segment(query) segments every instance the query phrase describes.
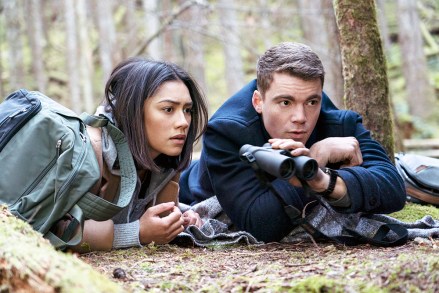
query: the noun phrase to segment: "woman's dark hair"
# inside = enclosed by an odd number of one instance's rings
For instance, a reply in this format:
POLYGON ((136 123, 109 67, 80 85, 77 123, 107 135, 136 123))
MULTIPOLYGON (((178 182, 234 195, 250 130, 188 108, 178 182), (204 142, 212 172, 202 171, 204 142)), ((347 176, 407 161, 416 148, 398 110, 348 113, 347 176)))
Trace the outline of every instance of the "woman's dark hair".
POLYGON ((173 168, 180 171, 189 165, 192 154, 194 142, 198 140, 205 131, 208 117, 208 111, 204 96, 198 85, 188 73, 176 64, 166 62, 149 60, 138 57, 133 57, 122 62, 113 70, 105 88, 105 105, 111 109, 116 124, 125 135, 132 154, 138 168, 158 171, 160 167, 173 168), (161 85, 169 81, 181 81, 187 86, 193 103, 192 118, 187 137, 180 156, 170 157, 163 154, 154 160, 151 156, 149 143, 145 133, 143 105, 145 100, 153 96, 161 85))

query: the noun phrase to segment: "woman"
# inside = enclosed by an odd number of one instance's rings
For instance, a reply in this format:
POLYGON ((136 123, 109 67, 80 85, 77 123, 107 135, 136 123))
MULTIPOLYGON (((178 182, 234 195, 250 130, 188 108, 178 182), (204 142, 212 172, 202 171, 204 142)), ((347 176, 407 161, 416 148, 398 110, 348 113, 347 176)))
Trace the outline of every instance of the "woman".
MULTIPOLYGON (((79 251, 109 250, 113 248, 119 248, 144 245, 152 242, 162 244, 170 242, 189 225, 201 226, 201 220, 197 214, 189 210, 182 214, 178 207, 178 182, 180 173, 190 162, 193 145, 205 130, 207 121, 207 107, 202 93, 193 79, 181 68, 174 64, 137 58, 131 58, 118 65, 113 71, 106 85, 104 104, 98 108, 96 115, 103 114, 112 120, 125 135, 137 168, 137 187, 131 203, 111 220, 99 222, 90 219, 85 222, 82 244, 78 247, 79 251)), ((114 145, 104 129, 88 127, 88 131, 101 168, 102 178, 94 192, 108 200, 113 200, 117 196, 120 180, 117 160, 114 145)))

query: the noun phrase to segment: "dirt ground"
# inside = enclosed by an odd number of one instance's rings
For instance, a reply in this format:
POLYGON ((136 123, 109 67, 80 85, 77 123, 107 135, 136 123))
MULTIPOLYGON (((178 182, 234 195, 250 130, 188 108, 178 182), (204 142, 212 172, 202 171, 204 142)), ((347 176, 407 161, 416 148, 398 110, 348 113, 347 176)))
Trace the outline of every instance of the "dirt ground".
POLYGON ((228 247, 217 247, 205 248, 168 245, 159 246, 151 245, 147 247, 82 255, 81 259, 88 263, 111 279, 122 284, 127 291, 140 292, 280 292, 288 291, 293 292, 439 292, 439 239, 416 239, 402 246, 387 248, 365 245, 349 247, 333 243, 320 243, 316 245, 312 243, 287 244, 273 243, 255 246, 239 245, 228 247))

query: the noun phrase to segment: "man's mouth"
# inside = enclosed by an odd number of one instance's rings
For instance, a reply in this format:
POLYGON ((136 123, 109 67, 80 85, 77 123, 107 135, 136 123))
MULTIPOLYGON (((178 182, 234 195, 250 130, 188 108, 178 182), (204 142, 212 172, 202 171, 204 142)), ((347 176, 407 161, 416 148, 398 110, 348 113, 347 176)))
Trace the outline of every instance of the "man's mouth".
POLYGON ((305 136, 307 132, 303 130, 299 130, 297 131, 289 131, 288 133, 288 137, 295 140, 301 139, 305 136))
POLYGON ((292 131, 288 132, 289 134, 296 135, 302 135, 306 134, 306 131, 304 130, 298 130, 296 131, 292 131))

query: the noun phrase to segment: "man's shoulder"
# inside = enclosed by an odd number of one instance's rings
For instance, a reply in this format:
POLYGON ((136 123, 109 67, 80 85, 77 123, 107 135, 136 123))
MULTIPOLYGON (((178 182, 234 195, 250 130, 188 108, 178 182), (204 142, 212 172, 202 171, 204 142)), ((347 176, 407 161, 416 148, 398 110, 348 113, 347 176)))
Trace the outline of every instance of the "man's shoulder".
POLYGON ((321 122, 339 124, 349 123, 362 120, 361 116, 356 112, 351 110, 343 110, 337 109, 323 110, 323 108, 321 112, 319 117, 321 121, 321 122))
POLYGON ((322 99, 322 103, 321 110, 319 118, 321 122, 333 124, 337 124, 350 123, 359 120, 361 123, 361 116, 356 112, 349 110, 338 109, 328 96, 323 91, 322 99))
POLYGON ((362 120, 361 116, 357 113, 353 111, 349 110, 341 110, 337 109, 323 110, 323 107, 316 126, 316 131, 317 135, 320 139, 324 137, 337 136, 353 136, 356 132, 358 128, 357 127, 362 124, 362 120))

